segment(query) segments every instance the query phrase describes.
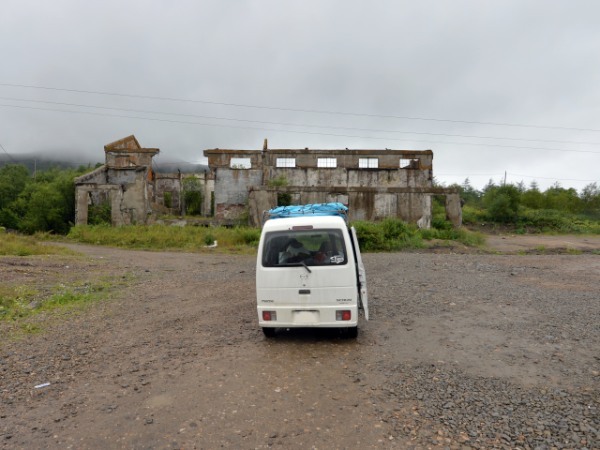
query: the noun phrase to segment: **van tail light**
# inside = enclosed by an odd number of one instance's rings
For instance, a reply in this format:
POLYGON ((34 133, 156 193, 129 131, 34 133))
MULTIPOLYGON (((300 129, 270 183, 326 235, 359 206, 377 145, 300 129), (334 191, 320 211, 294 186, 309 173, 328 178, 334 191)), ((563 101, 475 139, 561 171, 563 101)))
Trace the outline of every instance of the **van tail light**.
POLYGON ((351 320, 351 311, 349 310, 339 310, 337 311, 336 312, 336 321, 347 321, 351 320))
POLYGON ((262 317, 264 321, 276 321, 277 319, 276 311, 263 311, 262 313, 262 317))

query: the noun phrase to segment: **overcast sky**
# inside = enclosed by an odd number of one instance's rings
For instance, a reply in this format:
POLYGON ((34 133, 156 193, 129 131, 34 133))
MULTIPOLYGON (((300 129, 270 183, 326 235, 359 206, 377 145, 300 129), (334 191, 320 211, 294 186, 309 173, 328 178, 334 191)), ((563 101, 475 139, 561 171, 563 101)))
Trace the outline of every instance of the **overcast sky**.
POLYGON ((266 137, 270 148, 355 148, 433 149, 435 177, 448 185, 468 178, 479 189, 489 180, 515 182, 536 180, 543 189, 558 181, 563 187, 578 188, 600 180, 600 0, 389 0, 240 0, 188 1, 0 0, 0 144, 6 152, 72 156, 77 162, 104 161, 103 145, 134 133, 143 147, 160 147, 159 164, 171 161, 204 162, 204 148, 260 149, 266 137))

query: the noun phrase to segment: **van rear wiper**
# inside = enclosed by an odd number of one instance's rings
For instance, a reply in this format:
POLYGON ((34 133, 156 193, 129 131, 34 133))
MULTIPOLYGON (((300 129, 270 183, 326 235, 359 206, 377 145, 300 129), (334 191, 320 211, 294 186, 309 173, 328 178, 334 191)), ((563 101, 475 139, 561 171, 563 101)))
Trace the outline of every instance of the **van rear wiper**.
POLYGON ((301 261, 300 264, 310 273, 312 273, 311 269, 308 267, 304 261, 301 261))
POLYGON ((299 261, 301 262, 288 263, 284 263, 279 265, 282 266, 295 267, 302 266, 310 273, 312 273, 311 269, 308 267, 304 261, 299 261))

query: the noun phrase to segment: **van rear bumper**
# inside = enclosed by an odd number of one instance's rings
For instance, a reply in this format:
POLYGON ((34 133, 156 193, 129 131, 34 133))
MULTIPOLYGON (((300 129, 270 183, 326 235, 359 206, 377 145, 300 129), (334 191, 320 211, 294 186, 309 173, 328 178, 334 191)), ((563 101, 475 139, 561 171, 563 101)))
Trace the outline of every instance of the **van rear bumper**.
POLYGON ((291 306, 287 307, 277 306, 258 306, 258 318, 260 327, 285 328, 315 327, 330 328, 356 327, 358 324, 358 309, 356 305, 334 305, 325 307, 303 307, 291 306), (336 320, 336 311, 350 311, 351 315, 350 320, 336 320), (268 321, 263 320, 263 311, 267 311, 276 312, 277 319, 268 321))

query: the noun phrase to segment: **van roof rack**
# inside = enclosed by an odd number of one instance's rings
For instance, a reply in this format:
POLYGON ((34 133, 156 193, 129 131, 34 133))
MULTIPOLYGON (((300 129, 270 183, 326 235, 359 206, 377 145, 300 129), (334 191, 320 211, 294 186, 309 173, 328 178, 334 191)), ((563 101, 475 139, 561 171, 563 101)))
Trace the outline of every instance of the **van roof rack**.
POLYGON ((281 206, 268 210, 263 213, 263 223, 269 219, 309 216, 341 216, 346 222, 348 218, 348 207, 339 202, 334 202, 330 203, 324 203, 300 205, 281 206))

